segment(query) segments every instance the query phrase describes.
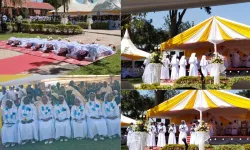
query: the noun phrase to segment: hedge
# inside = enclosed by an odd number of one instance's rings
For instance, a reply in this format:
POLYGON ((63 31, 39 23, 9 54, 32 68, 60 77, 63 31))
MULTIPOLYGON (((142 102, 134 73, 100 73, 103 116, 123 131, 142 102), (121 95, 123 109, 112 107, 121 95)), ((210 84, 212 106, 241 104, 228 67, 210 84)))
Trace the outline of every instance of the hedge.
MULTIPOLYGON (((62 23, 59 21, 54 21, 56 22, 52 21, 31 21, 31 24, 52 24, 57 25, 62 23)), ((21 23, 25 23, 24 21, 21 23)), ((29 22, 25 22, 27 23, 29 22)))
MULTIPOLYGON (((245 149, 246 150, 250 150, 250 145, 248 144, 244 145, 218 145, 214 146, 210 145, 205 145, 205 150, 241 150, 245 149)), ((174 145, 168 145, 164 146, 161 150, 185 150, 185 145, 180 145, 176 144, 174 145)), ((199 150, 198 147, 199 146, 193 145, 189 145, 189 146, 188 150, 199 150)))
MULTIPOLYGON (((82 34, 82 32, 83 32, 81 27, 77 25, 64 25, 60 24, 56 25, 52 24, 31 24, 23 23, 22 26, 22 32, 27 33, 37 33, 54 34, 71 35, 78 34, 82 34)), ((8 23, 8 29, 13 31, 17 31, 17 25, 13 23, 8 23)))
POLYGON ((107 22, 108 23, 104 22, 94 22, 96 23, 92 23, 91 26, 92 29, 103 29, 108 30, 109 28, 109 23, 107 22))
MULTIPOLYGON (((167 90, 176 89, 202 89, 202 85, 201 82, 200 77, 186 76, 184 77, 182 77, 174 81, 174 82, 173 86, 167 85, 161 86, 163 85, 157 84, 151 84, 153 85, 147 84, 141 84, 140 87, 136 87, 136 89, 169 89, 167 90)), ((246 81, 250 82, 250 76, 238 77, 227 78, 223 76, 221 76, 220 79, 220 84, 213 85, 214 80, 213 77, 206 77, 205 80, 205 89, 225 89, 230 90, 234 84, 240 81, 246 81)))
POLYGON ((78 25, 84 29, 88 29, 88 25, 90 25, 86 22, 78 22, 77 25, 78 25))

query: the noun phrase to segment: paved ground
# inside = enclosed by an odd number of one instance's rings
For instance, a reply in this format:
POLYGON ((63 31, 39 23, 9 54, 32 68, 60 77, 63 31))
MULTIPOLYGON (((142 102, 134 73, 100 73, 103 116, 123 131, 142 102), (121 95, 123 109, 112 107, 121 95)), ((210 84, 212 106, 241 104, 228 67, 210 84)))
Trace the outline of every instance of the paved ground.
MULTIPOLYGON (((113 44, 117 46, 117 49, 120 45, 121 38, 120 35, 121 34, 120 30, 85 30, 85 34, 78 35, 70 37, 69 38, 70 40, 75 41, 81 41, 85 43, 91 43, 94 41, 97 43, 105 45, 113 44)), ((67 74, 74 69, 79 68, 79 66, 72 64, 57 61, 57 62, 54 63, 49 65, 43 66, 39 68, 20 73, 21 74, 40 74, 44 75, 49 74, 67 74)), ((22 55, 22 53, 12 51, 8 50, 1 50, 0 53, 0 59, 8 58, 20 55, 22 55)))

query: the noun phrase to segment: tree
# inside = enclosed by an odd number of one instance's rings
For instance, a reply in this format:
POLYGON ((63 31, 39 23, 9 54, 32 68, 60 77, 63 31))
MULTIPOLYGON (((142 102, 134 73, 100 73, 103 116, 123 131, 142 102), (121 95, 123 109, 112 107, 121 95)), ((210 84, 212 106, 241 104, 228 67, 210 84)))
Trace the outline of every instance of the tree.
POLYGON ((50 4, 51 4, 55 9, 57 13, 57 9, 62 5, 60 2, 62 0, 46 0, 42 1, 50 4))
MULTIPOLYGON (((14 7, 18 5, 22 5, 22 0, 10 0, 10 2, 14 7)), ((2 5, 7 3, 7 0, 0 0, 0 11, 3 12, 2 9, 4 6, 2 5)))
MULTIPOLYGON (((177 35, 179 31, 180 27, 181 23, 182 25, 182 20, 187 10, 188 9, 183 9, 182 12, 179 12, 179 10, 169 10, 170 26, 169 31, 170 29, 170 36, 171 38, 177 35)), ((211 14, 211 8, 209 7, 205 7, 200 9, 205 9, 205 11, 209 14, 211 14)))
POLYGON ((156 90, 154 91, 155 93, 155 97, 156 103, 157 105, 167 100, 168 100, 173 97, 179 94, 181 92, 178 90, 156 90))
POLYGON ((123 114, 132 118, 139 119, 143 119, 143 118, 145 111, 151 108, 155 105, 155 102, 153 98, 147 95, 140 95, 140 93, 136 90, 122 90, 121 92, 122 96, 121 105, 121 110, 123 114))
POLYGON ((243 90, 241 91, 240 91, 237 93, 236 94, 249 98, 250 98, 250 90, 243 90))

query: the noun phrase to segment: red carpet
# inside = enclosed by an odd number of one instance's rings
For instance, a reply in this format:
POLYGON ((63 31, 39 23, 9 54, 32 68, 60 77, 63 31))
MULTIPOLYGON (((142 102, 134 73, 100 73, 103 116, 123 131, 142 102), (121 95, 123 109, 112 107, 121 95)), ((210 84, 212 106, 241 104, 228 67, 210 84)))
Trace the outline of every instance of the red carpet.
POLYGON ((33 55, 24 54, 22 55, 9 58, 3 59, 0 60, 0 74, 16 74, 33 69, 35 69, 41 66, 49 64, 56 61, 56 60, 44 58, 42 57, 33 56, 33 55))
MULTIPOLYGON (((30 49, 25 48, 13 47, 9 45, 6 44, 7 41, 0 41, 0 49, 5 49, 15 51, 22 53, 31 55, 45 58, 52 59, 60 61, 63 61, 68 63, 82 66, 86 66, 93 63, 94 62, 92 62, 88 60, 79 61, 75 59, 67 58, 63 56, 58 56, 52 53, 44 53, 40 51, 33 51, 30 49)), ((110 57, 108 56, 104 56, 106 57, 101 57, 96 60, 97 61, 107 57, 110 57)), ((112 56, 111 54, 110 56, 112 56)))

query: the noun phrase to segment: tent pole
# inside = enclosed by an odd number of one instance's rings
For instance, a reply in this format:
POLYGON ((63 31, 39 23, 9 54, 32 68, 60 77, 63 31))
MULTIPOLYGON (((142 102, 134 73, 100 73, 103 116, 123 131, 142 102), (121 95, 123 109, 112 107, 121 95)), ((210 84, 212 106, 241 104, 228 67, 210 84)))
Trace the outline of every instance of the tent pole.
POLYGON ((132 73, 134 77, 134 71, 135 65, 135 61, 133 59, 132 64, 132 73))
POLYGON ((198 111, 200 112, 200 125, 202 122, 202 111, 198 111))
POLYGON ((214 50, 217 54, 217 46, 218 45, 214 44, 214 50))

